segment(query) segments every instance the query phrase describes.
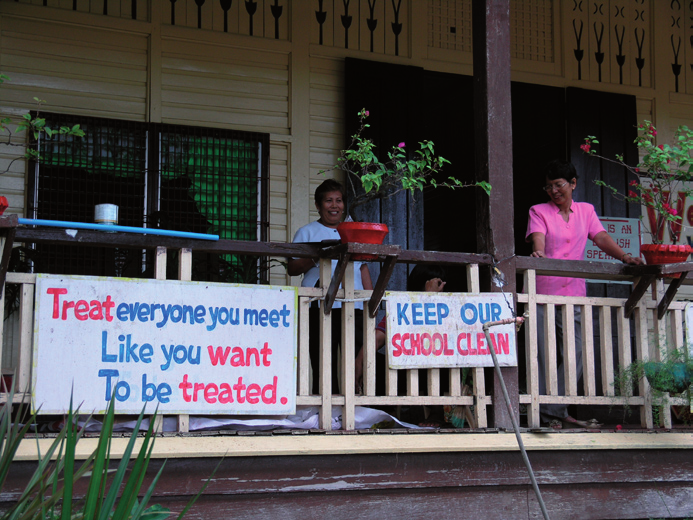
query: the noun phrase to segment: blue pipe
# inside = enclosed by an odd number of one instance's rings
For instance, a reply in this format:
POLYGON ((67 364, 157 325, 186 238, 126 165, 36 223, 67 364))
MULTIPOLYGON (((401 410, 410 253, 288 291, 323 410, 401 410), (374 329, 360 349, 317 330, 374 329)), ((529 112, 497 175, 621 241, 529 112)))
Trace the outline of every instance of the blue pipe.
POLYGON ((61 227, 69 229, 86 229, 104 231, 135 233, 149 235, 155 235, 216 241, 219 241, 219 235, 207 234, 151 228, 142 228, 125 226, 63 221, 35 219, 19 218, 18 223, 24 225, 32 225, 54 227, 61 227))

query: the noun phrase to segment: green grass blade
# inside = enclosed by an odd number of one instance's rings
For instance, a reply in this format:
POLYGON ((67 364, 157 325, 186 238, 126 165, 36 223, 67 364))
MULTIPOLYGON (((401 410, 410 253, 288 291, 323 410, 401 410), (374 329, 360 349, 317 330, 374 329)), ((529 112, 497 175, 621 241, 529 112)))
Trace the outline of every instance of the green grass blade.
POLYGON ((102 488, 106 475, 108 455, 113 427, 115 411, 115 396, 112 394, 103 424, 97 447, 95 451, 94 463, 84 504, 84 518, 93 519, 100 504, 100 497, 102 493, 102 488))
POLYGON ((217 465, 210 476, 206 479, 205 483, 196 495, 196 496, 192 498, 181 512, 177 518, 180 520, 186 515, 189 510, 200 497, 208 486, 224 460, 224 458, 222 458, 217 465))
MULTIPOLYGON (((139 493, 141 487, 154 443, 153 434, 153 428, 156 417, 156 412, 150 420, 148 429, 139 452, 122 493, 120 501, 112 519, 117 520, 127 518, 139 493)), ((138 431, 145 412, 145 408, 143 408, 138 419, 129 443, 120 465, 126 464, 130 460, 136 437, 138 431)))
MULTIPOLYGON (((132 518, 137 519, 141 518, 145 513, 146 507, 160 478, 165 466, 165 462, 161 467, 157 474, 152 481, 149 487, 145 493, 141 501, 137 506, 132 512, 132 518)), ((169 512, 162 518, 166 518, 171 514, 169 512)), ((145 516, 145 519, 152 519, 148 516, 145 516)))
POLYGON ((70 520, 72 515, 72 507, 75 459, 75 453, 77 438, 75 430, 76 430, 73 419, 73 397, 71 393, 69 411, 67 421, 65 425, 66 435, 65 447, 64 478, 63 498, 62 505, 61 520, 70 520))

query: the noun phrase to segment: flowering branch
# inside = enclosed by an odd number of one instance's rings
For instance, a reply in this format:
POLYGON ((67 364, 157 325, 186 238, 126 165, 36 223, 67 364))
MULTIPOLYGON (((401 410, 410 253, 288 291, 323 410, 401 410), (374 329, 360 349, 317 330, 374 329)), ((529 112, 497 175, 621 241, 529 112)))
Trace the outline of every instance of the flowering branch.
POLYGON ((360 127, 352 137, 349 147, 341 151, 338 163, 334 168, 345 172, 349 189, 354 196, 349 202, 348 215, 355 207, 376 199, 385 199, 407 189, 413 195, 415 191, 422 191, 427 187, 445 187, 453 189, 474 186, 482 187, 489 195, 492 187, 488 182, 464 183, 452 177, 443 182, 436 181, 432 176, 442 169, 445 164, 451 164, 448 160, 435 154, 433 141, 419 142, 420 148, 412 153, 413 158, 407 160, 406 145, 403 141, 387 152, 388 160, 382 163, 374 153, 375 145, 371 139, 367 139, 362 136, 364 130, 370 126, 365 121, 370 112, 364 108, 358 114, 360 121, 360 127), (363 188, 363 192, 357 189, 359 183, 363 188))
MULTIPOLYGON (((85 134, 78 123, 72 127, 62 126, 60 128, 52 129, 46 125, 45 118, 40 117, 38 110, 46 102, 36 97, 33 98, 37 105, 37 111, 35 117, 28 113, 23 114, 21 119, 17 125, 15 135, 23 132, 27 132, 32 143, 34 143, 38 140, 40 135, 45 135, 49 140, 54 135, 69 135, 77 137, 84 137, 85 134)), ((25 143, 16 143, 12 142, 13 133, 8 126, 13 121, 8 117, 0 119, 0 134, 5 132, 7 137, 6 141, 0 142, 0 145, 11 146, 25 146, 25 143)), ((38 162, 41 158, 39 152, 31 146, 28 146, 23 156, 16 157, 12 159, 5 169, 0 172, 0 174, 7 173, 11 168, 14 162, 21 159, 33 160, 38 162)), ((6 81, 11 79, 4 74, 0 74, 0 85, 6 81)))
POLYGON ((627 196, 621 193, 614 187, 600 180, 593 181, 598 185, 604 187, 620 200, 645 206, 650 214, 650 228, 646 230, 651 234, 653 243, 663 243, 664 228, 669 229, 669 237, 674 244, 679 240, 682 218, 678 209, 672 206, 672 193, 679 193, 679 201, 683 195, 685 200, 693 192, 693 188, 684 184, 693 180, 693 164, 690 159, 693 148, 693 132, 685 125, 680 126, 674 135, 674 145, 664 144, 656 144, 657 131, 650 121, 645 120, 638 127, 639 136, 634 141, 638 147, 642 159, 637 166, 631 166, 625 163, 622 155, 616 155, 616 159, 607 158, 597 154, 591 146, 600 142, 593 136, 587 136, 580 148, 587 154, 625 167, 636 179, 629 181, 629 190, 627 196))

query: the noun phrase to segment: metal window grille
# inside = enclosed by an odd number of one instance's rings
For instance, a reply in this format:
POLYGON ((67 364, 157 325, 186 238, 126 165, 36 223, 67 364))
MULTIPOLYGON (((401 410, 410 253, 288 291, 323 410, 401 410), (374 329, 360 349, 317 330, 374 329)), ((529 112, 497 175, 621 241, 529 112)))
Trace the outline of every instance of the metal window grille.
MULTIPOLYGON (((82 138, 60 135, 42 139, 36 144, 40 157, 31 179, 29 209, 34 218, 83 222, 93 222, 95 204, 109 203, 119 206, 119 225, 218 234, 221 239, 246 240, 266 240, 268 227, 267 195, 269 138, 267 134, 162 124, 144 123, 58 114, 42 114, 50 128, 80 124, 86 135, 82 138)), ((142 251, 107 248, 55 246, 36 243, 28 253, 35 271, 62 274, 82 274, 108 276, 150 277, 153 271, 152 259, 142 251)), ((193 258, 193 279, 206 281, 249 282, 261 281, 258 260, 233 255, 195 254, 193 258)), ((172 278, 177 268, 174 255, 170 255, 168 264, 172 278)))

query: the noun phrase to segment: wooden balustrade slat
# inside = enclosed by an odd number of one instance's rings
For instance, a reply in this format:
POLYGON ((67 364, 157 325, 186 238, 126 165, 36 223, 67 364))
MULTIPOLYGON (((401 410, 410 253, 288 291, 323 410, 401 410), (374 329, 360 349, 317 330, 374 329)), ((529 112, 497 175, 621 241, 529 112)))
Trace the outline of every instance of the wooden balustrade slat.
POLYGON ((581 328, 582 344, 583 382, 584 392, 585 396, 596 396, 596 372, 594 360, 594 346, 592 314, 592 306, 588 305, 581 306, 582 318, 581 328))
POLYGON ((376 319, 370 316, 370 313, 366 312, 364 305, 363 321, 364 319, 363 334, 363 347, 364 351, 363 360, 363 394, 369 396, 374 396, 376 392, 376 377, 383 377, 380 374, 376 375, 376 356, 378 356, 375 335, 376 319))
POLYGON ((599 307, 599 314, 600 346, 602 371, 602 391, 604 395, 611 396, 615 395, 613 387, 614 377, 613 352, 612 333, 611 311, 610 307, 599 307))
MULTIPOLYGON (((647 361, 649 358, 648 335, 647 309, 642 299, 635 311, 636 355, 638 360, 647 361)), ((638 384, 639 395, 644 396, 644 404, 639 408, 640 412, 641 426, 650 429, 653 427, 652 402, 651 392, 649 392, 649 385, 646 379, 642 378, 638 384)))
POLYGON ((407 375, 407 396, 419 396, 419 371, 414 369, 406 371, 407 375))
POLYGON ((310 395, 312 389, 310 383, 310 364, 311 362, 309 354, 309 315, 311 303, 309 299, 300 297, 299 300, 299 320, 298 343, 298 395, 303 396, 310 395))
POLYGON ((34 321, 33 317, 35 285, 21 285, 19 308, 19 318, 20 328, 19 333, 21 349, 18 358, 18 365, 15 389, 20 392, 29 392, 31 381, 32 351, 33 329, 34 321))
POLYGON ((440 396, 440 369, 429 369, 427 375, 427 396, 440 396))
MULTIPOLYGON (((327 430, 331 429, 332 400, 330 397, 332 393, 332 380, 331 363, 338 360, 332 360, 331 339, 332 334, 331 329, 331 316, 323 312, 319 312, 320 326, 320 351, 318 363, 320 367, 319 384, 319 391, 321 396, 321 400, 319 422, 320 427, 327 430)), ((323 258, 319 260, 320 279, 320 284, 323 289, 327 289, 327 282, 331 277, 331 260, 323 258)), ((321 301, 321 305, 325 306, 325 301, 321 301)))
MULTIPOLYGON (((179 250, 178 275, 178 279, 182 281, 190 281, 192 278, 192 248, 183 248, 179 250)), ((189 414, 179 414, 177 417, 177 431, 182 432, 189 432, 189 414)))
POLYGON ((555 306, 548 303, 545 307, 545 313, 544 320, 542 324, 544 331, 545 360, 544 369, 546 381, 546 391, 548 395, 558 395, 557 364, 557 342, 554 324, 556 319, 555 314, 555 306))
POLYGON ((345 396, 345 404, 342 413, 342 428, 353 431, 355 423, 355 404, 354 400, 355 382, 355 343, 354 339, 355 321, 355 308, 353 300, 354 294, 354 269, 350 268, 345 270, 343 283, 346 301, 342 303, 341 313, 342 311, 341 349, 340 392, 345 396))
MULTIPOLYGON (((630 365, 632 361, 631 332, 630 320, 625 317, 625 313, 620 309, 617 309, 618 345, 618 353, 619 367, 626 367, 630 365)), ((610 388, 614 383, 613 381, 615 376, 613 367, 611 367, 609 382, 610 388)), ((632 395, 632 388, 625 389, 621 387, 621 395, 632 395)), ((610 395, 614 395, 613 390, 610 395)))
POLYGON ((565 394, 571 396, 577 395, 577 359, 575 332, 574 307, 570 304, 565 304, 561 310, 562 314, 563 332, 563 358, 564 380, 565 394))

